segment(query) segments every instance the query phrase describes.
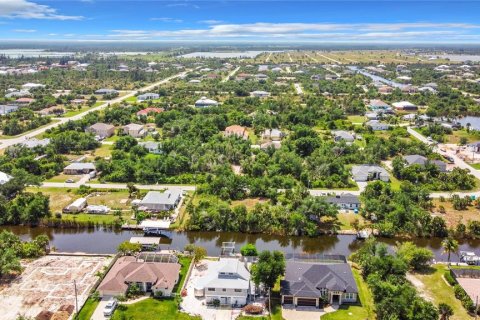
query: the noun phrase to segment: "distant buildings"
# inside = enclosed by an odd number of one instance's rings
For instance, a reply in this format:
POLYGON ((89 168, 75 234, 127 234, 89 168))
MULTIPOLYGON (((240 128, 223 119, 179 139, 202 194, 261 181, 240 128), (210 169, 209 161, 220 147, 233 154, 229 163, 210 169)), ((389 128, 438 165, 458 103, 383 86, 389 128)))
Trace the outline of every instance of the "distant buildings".
POLYGON ((15 105, 0 105, 0 115, 6 115, 12 112, 13 112, 17 111, 19 107, 15 105))
POLYGON ((435 165, 440 172, 445 172, 447 171, 446 167, 447 167, 446 163, 440 160, 430 160, 423 156, 419 155, 407 155, 402 158, 406 161, 407 165, 415 165, 413 164, 419 165, 423 167, 428 163, 435 165))
POLYGON ((401 101, 392 104, 393 106, 396 110, 405 111, 414 111, 418 110, 418 107, 415 105, 407 101, 401 101))
POLYGON ((354 135, 349 132, 341 130, 337 130, 332 132, 334 137, 334 141, 337 142, 344 141, 348 143, 350 143, 354 142, 355 138, 354 135))
POLYGON ((146 133, 144 129, 144 126, 140 124, 131 123, 127 125, 126 125, 123 127, 124 133, 129 135, 135 138, 140 138, 144 137, 146 133))
POLYGON ((160 98, 160 95, 156 93, 145 93, 138 96, 137 99, 139 102, 144 101, 151 100, 155 100, 160 98))
POLYGON ((246 140, 248 139, 248 133, 247 128, 237 125, 233 125, 225 128, 224 135, 227 137, 232 137, 232 136, 240 138, 246 140))
POLYGON ((151 114, 157 114, 163 112, 164 110, 163 108, 159 108, 149 107, 151 108, 146 108, 137 112, 137 117, 145 117, 151 114))
POLYGON ((101 95, 118 94, 118 91, 114 89, 113 89, 101 88, 103 89, 99 89, 94 92, 96 93, 94 94, 101 95))
POLYGON ((208 107, 213 106, 218 106, 218 102, 214 100, 210 99, 208 99, 205 97, 201 97, 200 99, 195 102, 195 107, 200 108, 208 107))
POLYGON ((89 132, 94 134, 100 138, 102 139, 107 138, 113 135, 115 131, 115 127, 114 126, 110 124, 101 123, 97 123, 93 125, 92 125, 86 129, 86 132, 89 132))
POLYGON ((5 173, 0 171, 0 185, 2 185, 10 181, 13 177, 5 173))
POLYGON ((70 164, 64 168, 63 173, 67 175, 75 175, 88 174, 91 172, 97 171, 94 163, 92 163, 86 162, 87 163, 79 162, 75 162, 70 164))
POLYGON ((147 149, 149 153, 156 154, 162 154, 161 145, 159 142, 150 141, 146 141, 148 142, 140 142, 139 145, 142 146, 147 149))
POLYGON ((262 98, 269 97, 270 95, 270 93, 265 91, 254 91, 250 93, 250 96, 255 97, 262 98))
POLYGON ((281 130, 277 129, 267 129, 261 134, 262 139, 267 139, 277 141, 281 140, 285 135, 281 130))
POLYGON ((371 120, 365 123, 366 126, 371 128, 374 131, 381 131, 388 130, 390 129, 390 125, 386 123, 381 122, 377 120, 371 120))

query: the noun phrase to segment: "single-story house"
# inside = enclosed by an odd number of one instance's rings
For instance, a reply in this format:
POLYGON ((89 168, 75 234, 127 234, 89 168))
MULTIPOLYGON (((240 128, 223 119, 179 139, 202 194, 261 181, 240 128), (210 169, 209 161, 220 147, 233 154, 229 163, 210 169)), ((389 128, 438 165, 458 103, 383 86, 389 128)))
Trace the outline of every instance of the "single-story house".
POLYGON ((373 111, 385 111, 390 110, 392 109, 389 104, 378 99, 373 99, 372 101, 371 99, 368 105, 368 108, 373 111))
POLYGON ((41 88, 45 87, 45 85, 37 83, 26 83, 22 85, 22 89, 28 90, 32 89, 41 88))
POLYGON ((17 111, 19 107, 15 105, 0 105, 0 115, 5 115, 10 113, 13 112, 17 111))
POLYGON ((352 210, 357 209, 360 207, 361 203, 358 196, 349 193, 345 193, 347 194, 343 194, 329 197, 326 198, 326 202, 335 205, 340 209, 347 210, 352 210))
POLYGON ((348 143, 350 143, 354 142, 355 138, 354 135, 349 132, 342 130, 336 130, 338 131, 333 131, 334 139, 335 142, 344 141, 348 143))
POLYGON ((353 179, 356 181, 364 182, 368 181, 379 180, 386 182, 390 181, 389 180, 389 175, 387 171, 382 167, 378 165, 373 165, 366 164, 362 165, 356 165, 351 168, 353 179))
POLYGON ((75 162, 70 164, 64 168, 63 173, 67 175, 74 175, 87 174, 96 170, 95 164, 94 163, 86 162, 75 162))
POLYGON ((39 111, 39 114, 46 116, 54 114, 57 115, 64 114, 66 109, 60 106, 53 106, 51 107, 45 108, 39 111))
POLYGON ((415 105, 407 101, 402 101, 398 102, 392 103, 396 110, 413 111, 419 110, 417 109, 419 108, 415 105))
POLYGON ((150 141, 146 141, 148 142, 140 142, 139 145, 142 146, 147 149, 149 153, 157 154, 161 154, 162 153, 161 144, 158 142, 150 141))
POLYGON ((270 96, 270 93, 265 91, 254 91, 249 94, 253 97, 264 98, 270 96))
POLYGON ((87 205, 85 209, 85 212, 89 214, 107 214, 110 210, 110 208, 104 205, 87 205))
POLYGON ((365 115, 366 119, 371 120, 378 120, 379 118, 379 116, 377 112, 368 112, 370 113, 365 113, 365 115))
POLYGON ((103 89, 99 89, 95 91, 95 94, 99 95, 116 94, 118 93, 118 91, 114 89, 113 89, 101 88, 103 89))
POLYGON ((267 80, 268 78, 268 76, 264 74, 258 73, 260 74, 256 74, 255 77, 256 79, 260 81, 261 80, 267 80))
POLYGON ((262 139, 267 139, 277 141, 281 140, 284 136, 284 134, 281 130, 277 129, 267 129, 261 134, 262 139))
POLYGON ((5 98, 15 98, 26 97, 30 97, 32 95, 29 91, 23 90, 19 90, 21 91, 16 91, 10 92, 5 95, 5 98))
POLYGON ((165 192, 153 191, 149 191, 146 195, 140 202, 138 206, 142 209, 147 211, 151 211, 155 212, 172 210, 176 208, 179 203, 181 199, 182 191, 179 189, 169 189, 165 192))
POLYGON ((0 185, 2 185, 10 181, 13 177, 8 174, 5 173, 0 171, 0 185))
POLYGON ((195 107, 200 108, 208 107, 213 106, 218 106, 218 102, 212 99, 209 99, 205 97, 201 97, 200 99, 195 102, 195 107))
POLYGON ((160 95, 156 93, 146 93, 139 95, 137 98, 138 101, 142 101, 151 100, 159 99, 160 97, 160 95))
POLYGON ((237 125, 233 125, 225 128, 224 134, 226 137, 235 136, 242 139, 247 140, 248 138, 248 133, 247 128, 237 125))
POLYGON ((144 126, 140 124, 131 123, 127 125, 126 125, 123 127, 124 133, 129 135, 135 138, 139 138, 144 137, 146 133, 144 129, 144 126))
POLYGON ((429 160, 425 157, 420 155, 408 155, 403 157, 409 166, 410 165, 416 164, 422 166, 422 167, 426 165, 427 162, 436 166, 440 172, 445 172, 447 171, 446 167, 448 167, 446 163, 440 160, 429 160))
POLYGON ((121 295, 125 295, 128 289, 132 284, 136 284, 144 292, 150 292, 164 296, 171 296, 173 288, 178 282, 181 265, 177 263, 153 262, 145 262, 133 256, 123 256, 118 259, 106 275, 97 289, 101 297, 109 297, 121 295))
POLYGON ((478 142, 474 142, 467 145, 467 146, 471 152, 480 153, 480 141, 476 141, 478 142))
POLYGON ((27 97, 21 97, 23 98, 19 98, 14 102, 18 105, 27 105, 32 103, 35 102, 35 99, 27 97))
POLYGON ((162 108, 148 107, 150 108, 146 108, 137 112, 137 117, 148 116, 149 114, 160 113, 164 111, 164 109, 162 108))
POLYGON ((115 127, 114 126, 110 124, 101 123, 97 123, 90 126, 86 129, 86 132, 89 132, 94 134, 102 139, 107 138, 113 135, 115 131, 115 127))
POLYGON ((312 262, 294 261, 287 261, 284 280, 281 281, 281 300, 284 305, 320 307, 321 305, 321 300, 326 300, 329 304, 336 305, 341 305, 347 303, 356 303, 358 298, 358 289, 350 267, 348 263, 337 263, 325 264, 312 262))
POLYGON ((261 150, 266 150, 272 147, 275 149, 280 149, 281 145, 281 141, 268 141, 266 142, 261 144, 259 147, 261 150))
POLYGON ((250 274, 244 263, 235 258, 222 258, 218 261, 210 262, 208 266, 207 274, 197 280, 194 284, 194 293, 196 297, 205 297, 207 303, 212 303, 217 299, 221 305, 242 306, 248 303, 248 301, 251 289, 250 274))
POLYGON ((378 120, 371 120, 365 123, 365 125, 369 127, 374 131, 381 131, 388 130, 390 127, 390 125, 386 123, 383 123, 378 120))

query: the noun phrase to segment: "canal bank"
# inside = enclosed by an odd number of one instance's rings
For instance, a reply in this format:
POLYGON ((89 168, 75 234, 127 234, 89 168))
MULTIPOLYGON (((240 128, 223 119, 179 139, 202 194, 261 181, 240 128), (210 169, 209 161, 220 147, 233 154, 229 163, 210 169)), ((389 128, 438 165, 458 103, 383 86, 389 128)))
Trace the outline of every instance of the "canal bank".
MULTIPOLYGON (((171 238, 162 238, 161 243, 162 249, 182 250, 186 244, 193 243, 206 249, 208 255, 218 256, 223 242, 235 242, 237 251, 246 243, 254 243, 260 251, 265 250, 279 250, 287 254, 338 254, 348 256, 362 246, 363 241, 359 240, 353 235, 325 235, 312 238, 308 237, 281 236, 261 234, 252 234, 229 232, 181 232, 171 231, 171 238)), ((100 254, 107 254, 116 253, 118 245, 134 236, 143 235, 142 231, 126 230, 114 230, 101 227, 78 229, 70 229, 38 227, 34 228, 15 226, 1 227, 0 230, 8 230, 18 235, 24 240, 28 240, 40 234, 46 234, 49 238, 53 247, 60 252, 80 252, 100 254)), ((437 261, 447 260, 441 245, 442 238, 418 238, 411 241, 420 246, 432 250, 437 261)), ((459 242, 459 251, 473 251, 480 254, 480 240, 467 239, 459 242)), ((406 241, 395 238, 378 238, 379 241, 392 247, 399 241, 406 241)), ((452 261, 459 261, 458 256, 452 254, 452 261)))

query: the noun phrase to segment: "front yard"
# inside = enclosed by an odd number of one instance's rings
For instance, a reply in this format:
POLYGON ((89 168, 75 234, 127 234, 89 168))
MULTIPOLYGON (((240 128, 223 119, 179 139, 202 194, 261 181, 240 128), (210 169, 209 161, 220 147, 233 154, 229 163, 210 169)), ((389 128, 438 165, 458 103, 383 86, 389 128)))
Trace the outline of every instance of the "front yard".
POLYGON ((169 299, 159 300, 150 298, 130 305, 120 305, 115 312, 111 319, 113 320, 132 319, 167 320, 201 320, 201 317, 193 316, 183 313, 178 310, 178 302, 174 299, 169 299))

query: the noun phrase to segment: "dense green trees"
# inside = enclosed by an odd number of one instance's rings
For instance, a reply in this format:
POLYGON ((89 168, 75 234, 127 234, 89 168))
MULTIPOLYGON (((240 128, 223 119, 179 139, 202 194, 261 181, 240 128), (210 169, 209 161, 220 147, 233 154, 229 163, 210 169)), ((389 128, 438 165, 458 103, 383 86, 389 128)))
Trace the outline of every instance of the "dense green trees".
POLYGON ((284 275, 286 266, 284 254, 279 251, 263 251, 259 254, 257 263, 253 265, 251 270, 252 278, 253 282, 257 285, 262 285, 266 290, 273 288, 280 276, 284 275))
MULTIPOLYGON (((409 265, 413 267, 412 262, 416 259, 412 259, 413 256, 419 256, 423 258, 429 255, 424 253, 418 254, 411 254, 420 252, 419 249, 409 244, 400 247, 400 252, 395 255, 389 254, 385 245, 379 244, 374 239, 369 239, 362 248, 352 255, 353 261, 359 264, 362 269, 362 276, 366 281, 372 292, 376 311, 376 318, 380 320, 388 320, 392 319, 407 320, 438 320, 438 309, 431 303, 426 301, 418 295, 415 289, 405 278, 409 265)), ((421 266, 425 265, 422 261, 421 266)))

